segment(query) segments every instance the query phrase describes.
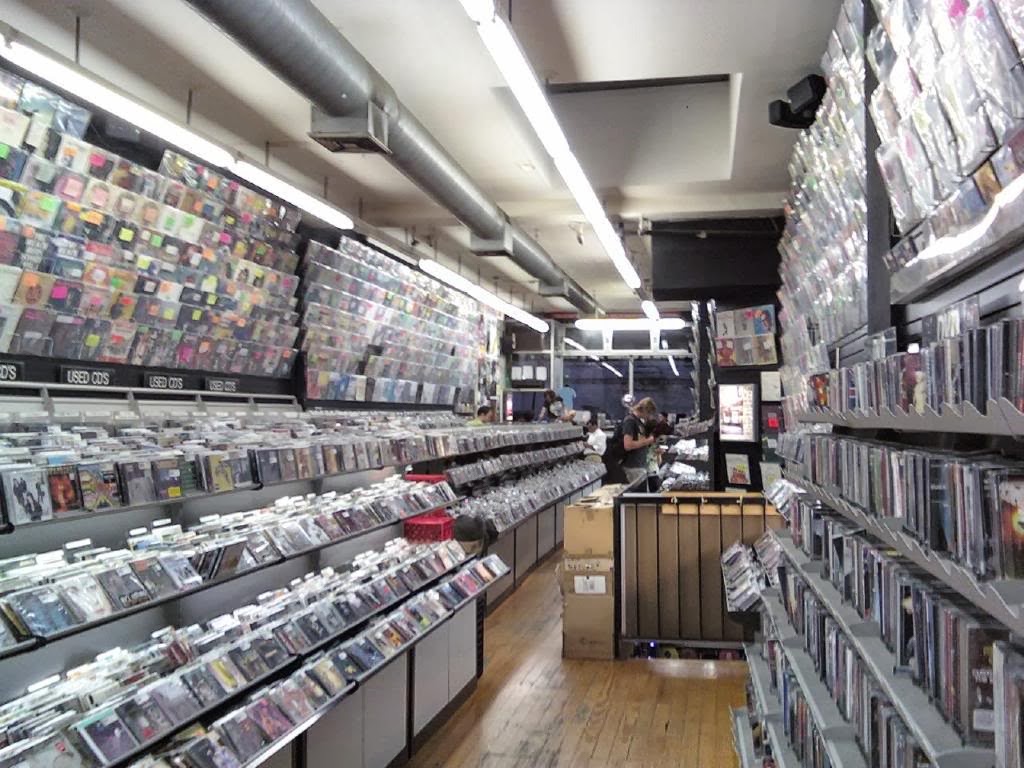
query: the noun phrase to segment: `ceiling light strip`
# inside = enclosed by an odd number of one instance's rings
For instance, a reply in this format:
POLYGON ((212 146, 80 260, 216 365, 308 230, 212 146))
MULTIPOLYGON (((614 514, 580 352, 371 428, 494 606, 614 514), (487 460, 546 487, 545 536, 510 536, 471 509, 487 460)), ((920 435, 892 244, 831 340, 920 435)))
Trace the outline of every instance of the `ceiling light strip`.
POLYGON ((238 153, 211 140, 182 124, 141 103, 115 87, 95 77, 76 64, 44 50, 9 25, 0 25, 4 41, 0 48, 0 57, 42 80, 105 112, 112 114, 171 145, 197 158, 204 163, 233 173, 245 181, 297 207, 327 224, 346 231, 355 226, 352 218, 325 200, 302 190, 271 172, 266 167, 237 157, 238 153))
POLYGON ((574 154, 544 92, 524 52, 506 22, 495 13, 493 0, 459 0, 467 14, 477 25, 478 32, 495 63, 526 116, 538 138, 553 161, 581 211, 594 230, 598 240, 629 288, 638 289, 642 284, 639 275, 627 256, 620 237, 608 219, 600 202, 574 154))
POLYGON ((575 327, 580 330, 591 331, 650 331, 655 330, 659 331, 680 330, 688 326, 682 318, 662 318, 658 320, 653 320, 646 318, 584 318, 575 321, 575 327))
POLYGON ((420 259, 418 265, 421 270, 444 283, 464 293, 486 305, 516 320, 541 333, 549 332, 550 327, 547 322, 504 300, 436 261, 431 259, 420 259))
POLYGON ((660 319, 660 314, 654 302, 650 300, 645 300, 641 302, 641 309, 649 320, 656 321, 660 319))
POLYGON ((617 369, 608 363, 604 362, 600 364, 619 378, 623 378, 623 374, 617 369))

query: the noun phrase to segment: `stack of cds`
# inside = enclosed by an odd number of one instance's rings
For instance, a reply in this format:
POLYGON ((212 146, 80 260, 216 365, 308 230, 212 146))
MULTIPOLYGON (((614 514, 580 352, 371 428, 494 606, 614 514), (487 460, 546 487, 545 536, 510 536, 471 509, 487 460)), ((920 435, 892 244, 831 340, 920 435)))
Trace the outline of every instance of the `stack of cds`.
POLYGON ((303 304, 303 350, 306 356, 306 395, 308 399, 411 403, 452 404, 461 388, 465 393, 475 391, 486 341, 484 321, 476 302, 354 240, 342 237, 338 250, 311 241, 304 257, 303 304))
POLYGON ((455 487, 482 480, 489 479, 513 470, 520 470, 551 463, 577 456, 583 452, 585 444, 581 441, 557 446, 527 451, 508 453, 502 455, 448 468, 445 472, 449 482, 455 487))

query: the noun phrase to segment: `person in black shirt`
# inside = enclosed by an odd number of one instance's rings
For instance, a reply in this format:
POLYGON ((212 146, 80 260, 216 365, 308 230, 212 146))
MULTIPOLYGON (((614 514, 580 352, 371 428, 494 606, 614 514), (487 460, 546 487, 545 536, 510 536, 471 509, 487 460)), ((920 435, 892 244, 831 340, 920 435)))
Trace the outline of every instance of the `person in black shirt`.
POLYGON ((656 437, 668 436, 673 434, 673 429, 668 419, 668 414, 665 412, 661 412, 653 429, 653 435, 656 437))
POLYGON ((633 407, 630 413, 623 421, 621 426, 622 430, 623 448, 625 455, 622 461, 622 467, 627 479, 630 484, 648 474, 650 462, 650 447, 656 442, 656 437, 652 434, 658 413, 654 401, 650 398, 643 398, 633 407))

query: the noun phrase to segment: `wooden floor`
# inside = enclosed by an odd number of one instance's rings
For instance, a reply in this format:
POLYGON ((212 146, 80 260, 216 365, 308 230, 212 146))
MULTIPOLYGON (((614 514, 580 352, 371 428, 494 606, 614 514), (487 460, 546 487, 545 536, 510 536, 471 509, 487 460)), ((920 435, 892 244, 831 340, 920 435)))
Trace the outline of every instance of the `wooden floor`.
POLYGON ((554 572, 556 556, 544 564, 488 618, 485 632, 486 669, 474 693, 450 720, 416 754, 409 765, 419 768, 470 768, 531 768, 542 766, 657 768, 735 768, 737 762, 732 745, 729 708, 743 705, 746 674, 746 663, 672 660, 574 661, 561 659, 560 598, 554 572))

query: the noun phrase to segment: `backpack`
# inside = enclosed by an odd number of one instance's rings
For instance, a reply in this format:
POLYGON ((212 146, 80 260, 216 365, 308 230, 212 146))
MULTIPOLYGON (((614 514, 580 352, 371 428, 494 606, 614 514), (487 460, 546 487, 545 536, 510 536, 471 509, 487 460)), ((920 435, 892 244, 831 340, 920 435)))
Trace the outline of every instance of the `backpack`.
POLYGON ((615 466, 621 464, 627 454, 624 448, 624 442, 623 419, 617 426, 607 444, 604 457, 606 465, 611 466, 615 466))

